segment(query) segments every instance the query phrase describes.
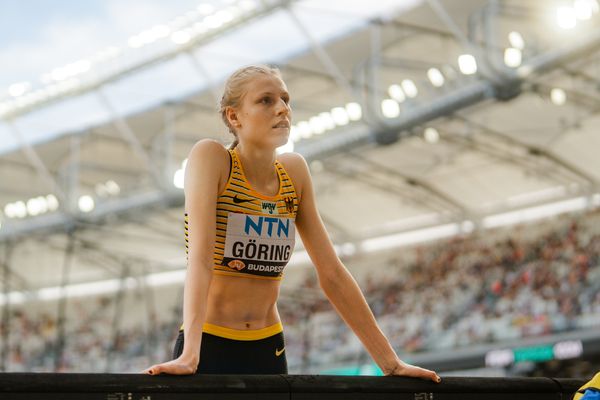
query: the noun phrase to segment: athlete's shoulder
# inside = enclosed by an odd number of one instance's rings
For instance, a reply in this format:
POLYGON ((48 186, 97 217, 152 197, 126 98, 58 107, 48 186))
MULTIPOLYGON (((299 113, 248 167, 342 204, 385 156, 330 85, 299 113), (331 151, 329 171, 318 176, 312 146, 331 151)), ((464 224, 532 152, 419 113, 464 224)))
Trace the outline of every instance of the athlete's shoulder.
POLYGON ((194 144, 188 156, 188 161, 186 171, 186 181, 189 175, 192 182, 197 180, 193 177, 209 175, 221 178, 228 174, 229 166, 229 161, 228 150, 222 144, 215 140, 211 139, 202 139, 194 144))
POLYGON ((206 138, 200 140, 195 143, 190 152, 190 157, 222 157, 227 155, 227 149, 219 142, 213 139, 206 138))
POLYGON ((281 154, 277 156, 278 161, 282 164, 288 173, 292 173, 303 174, 308 171, 307 163, 305 159, 301 154, 293 152, 287 152, 281 154))

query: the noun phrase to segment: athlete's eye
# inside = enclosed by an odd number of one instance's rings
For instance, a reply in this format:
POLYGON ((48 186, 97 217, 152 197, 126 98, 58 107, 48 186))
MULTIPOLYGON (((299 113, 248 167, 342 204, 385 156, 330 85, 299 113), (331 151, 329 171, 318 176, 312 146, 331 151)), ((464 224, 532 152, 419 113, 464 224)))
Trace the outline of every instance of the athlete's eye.
POLYGON ((263 104, 270 104, 271 102, 271 98, 269 97, 264 97, 259 101, 263 104))

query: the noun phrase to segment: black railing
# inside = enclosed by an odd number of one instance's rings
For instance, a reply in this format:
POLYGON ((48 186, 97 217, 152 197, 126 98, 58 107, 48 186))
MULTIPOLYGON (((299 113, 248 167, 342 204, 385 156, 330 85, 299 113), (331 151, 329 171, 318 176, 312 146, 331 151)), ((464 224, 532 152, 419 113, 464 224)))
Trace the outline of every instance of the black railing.
POLYGON ((585 382, 573 379, 539 378, 488 378, 446 377, 441 384, 416 379, 400 377, 364 377, 309 375, 236 375, 152 376, 137 374, 65 374, 37 373, 2 373, 0 377, 0 399, 5 400, 75 400, 165 400, 214 399, 218 400, 255 399, 275 400, 284 399, 325 400, 332 399, 351 400, 355 399, 392 400, 564 400, 571 399, 572 395, 585 382))

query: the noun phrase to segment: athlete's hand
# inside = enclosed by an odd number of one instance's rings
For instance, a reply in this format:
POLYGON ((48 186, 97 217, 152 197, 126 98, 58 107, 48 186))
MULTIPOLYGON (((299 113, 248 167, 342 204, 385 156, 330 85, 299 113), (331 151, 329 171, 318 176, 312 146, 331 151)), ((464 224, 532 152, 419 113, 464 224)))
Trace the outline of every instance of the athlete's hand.
POLYGON ((386 376, 403 376, 414 377, 424 379, 431 380, 437 383, 441 383, 441 378, 433 371, 423 368, 416 366, 400 361, 395 367, 388 371, 383 371, 386 376))
POLYGON ((192 360, 181 357, 164 363, 156 364, 142 371, 142 373, 152 375, 158 375, 162 373, 176 375, 187 375, 194 374, 196 371, 198 363, 198 360, 192 360))

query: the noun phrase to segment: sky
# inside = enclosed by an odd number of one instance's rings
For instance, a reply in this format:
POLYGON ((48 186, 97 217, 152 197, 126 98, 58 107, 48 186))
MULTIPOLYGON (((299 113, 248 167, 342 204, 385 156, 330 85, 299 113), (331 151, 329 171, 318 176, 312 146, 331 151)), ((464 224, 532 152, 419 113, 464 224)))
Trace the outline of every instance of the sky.
MULTIPOLYGON (((15 83, 28 82, 33 90, 43 87, 42 76, 68 64, 84 59, 89 59, 108 46, 115 46, 131 53, 127 43, 129 38, 157 25, 166 24, 204 4, 209 4, 217 10, 237 3, 237 0, 171 0, 167 1, 153 0, 0 0, 0 111, 3 103, 10 100, 9 87, 15 83)), ((214 80, 222 80, 230 72, 243 65, 256 62, 273 62, 310 49, 308 41, 294 25, 284 11, 278 11, 256 23, 247 25, 198 49, 194 53, 214 80)), ((17 149, 20 145, 17 136, 32 144, 44 140, 105 122, 112 117, 99 102, 96 94, 90 93, 49 106, 9 122, 0 120, 0 154, 17 149)), ((190 61, 180 57, 107 86, 105 93, 118 113, 124 115, 148 108, 167 100, 179 98, 206 87, 207 83, 193 67, 190 61)), ((379 0, 375 2, 364 0, 302 0, 294 3, 294 11, 319 41, 326 41, 359 27, 375 15, 389 15, 416 4, 421 0, 379 0)))

